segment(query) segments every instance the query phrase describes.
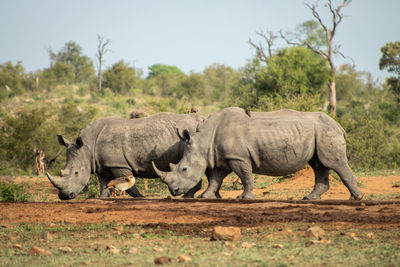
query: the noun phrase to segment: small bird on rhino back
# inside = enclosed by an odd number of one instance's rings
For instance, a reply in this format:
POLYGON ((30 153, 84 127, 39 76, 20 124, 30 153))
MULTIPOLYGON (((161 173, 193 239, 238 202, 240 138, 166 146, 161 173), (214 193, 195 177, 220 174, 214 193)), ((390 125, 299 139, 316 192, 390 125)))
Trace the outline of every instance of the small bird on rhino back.
POLYGON ((116 197, 116 191, 118 191, 122 193, 123 199, 125 196, 125 191, 132 187, 135 183, 135 178, 132 173, 127 175, 122 177, 120 177, 110 181, 107 185, 107 188, 111 190, 113 194, 114 197, 116 197))

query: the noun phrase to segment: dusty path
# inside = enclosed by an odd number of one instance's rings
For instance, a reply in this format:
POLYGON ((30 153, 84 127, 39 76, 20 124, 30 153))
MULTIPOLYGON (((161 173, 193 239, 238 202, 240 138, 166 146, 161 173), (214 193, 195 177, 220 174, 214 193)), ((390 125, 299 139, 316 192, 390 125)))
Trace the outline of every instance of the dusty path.
POLYGON ((187 230, 196 231, 215 225, 232 225, 246 227, 254 227, 264 224, 280 222, 333 223, 337 225, 342 225, 354 224, 358 227, 389 228, 400 226, 400 201, 295 201, 278 201, 258 200, 254 201, 236 200, 217 200, 211 201, 207 200, 159 199, 127 199, 123 200, 97 199, 93 199, 80 202, 28 203, 0 203, 1 216, 0 224, 6 224, 22 222, 55 223, 74 221, 72 223, 90 223, 115 222, 120 224, 161 226, 176 230, 182 227, 187 230))

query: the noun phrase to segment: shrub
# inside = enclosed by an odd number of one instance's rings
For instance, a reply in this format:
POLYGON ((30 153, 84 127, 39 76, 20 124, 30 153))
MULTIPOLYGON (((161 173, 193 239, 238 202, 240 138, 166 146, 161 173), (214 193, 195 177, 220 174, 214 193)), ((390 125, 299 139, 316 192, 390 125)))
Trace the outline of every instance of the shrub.
POLYGON ((23 201, 27 201, 30 197, 24 185, 20 184, 9 183, 3 182, 0 181, 0 200, 3 201, 17 201, 19 202, 23 201))

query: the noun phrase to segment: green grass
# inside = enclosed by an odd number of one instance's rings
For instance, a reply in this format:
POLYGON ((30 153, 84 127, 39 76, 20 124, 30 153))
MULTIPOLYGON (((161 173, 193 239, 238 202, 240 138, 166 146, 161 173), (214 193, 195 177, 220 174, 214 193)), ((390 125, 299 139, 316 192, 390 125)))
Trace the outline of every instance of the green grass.
POLYGON ((94 225, 74 225, 61 224, 54 227, 43 224, 17 224, 15 228, 0 228, 0 238, 5 241, 0 243, 0 261, 2 266, 74 266, 79 265, 102 266, 153 266, 154 257, 167 256, 172 259, 172 266, 179 266, 184 265, 177 262, 177 257, 182 254, 188 255, 193 259, 187 266, 322 266, 398 266, 400 262, 400 233, 397 228, 385 230, 376 229, 373 233, 374 237, 369 237, 370 230, 361 228, 353 229, 332 229, 319 225, 327 232, 323 239, 330 240, 330 244, 311 244, 311 240, 316 240, 305 235, 307 225, 300 223, 280 223, 254 228, 242 228, 242 236, 239 240, 232 242, 236 248, 234 250, 223 241, 211 241, 208 233, 199 236, 186 234, 158 228, 150 228, 126 225, 120 226, 110 223, 94 225), (39 246, 53 253, 49 256, 28 255, 28 250, 33 246, 39 246), (50 232, 54 237, 50 240, 40 241, 40 234, 46 231, 50 232), (105 248, 110 244, 120 250, 120 254, 113 254, 105 248), (65 254, 57 249, 66 246, 72 247, 72 252, 65 254), (241 247, 244 242, 254 245, 250 248, 241 247), (21 244, 23 249, 16 249, 12 247, 16 243, 21 244), (128 253, 133 248, 137 248, 137 253, 128 253), (354 232, 356 238, 344 234, 354 232), (277 244, 281 244, 284 248, 273 248, 277 244), (163 249, 155 252, 155 247, 163 249))

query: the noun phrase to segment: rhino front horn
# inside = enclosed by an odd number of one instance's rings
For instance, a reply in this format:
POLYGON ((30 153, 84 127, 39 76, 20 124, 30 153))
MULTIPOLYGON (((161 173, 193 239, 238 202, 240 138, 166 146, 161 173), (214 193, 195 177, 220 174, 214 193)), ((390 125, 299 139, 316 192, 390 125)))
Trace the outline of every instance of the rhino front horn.
POLYGON ((160 170, 157 168, 153 160, 152 163, 154 170, 156 173, 164 183, 168 183, 167 180, 168 173, 160 170))
POLYGON ((55 187, 60 190, 62 189, 62 179, 59 177, 52 177, 47 171, 46 173, 48 178, 53 185, 55 187))

